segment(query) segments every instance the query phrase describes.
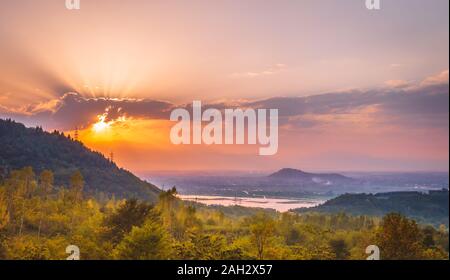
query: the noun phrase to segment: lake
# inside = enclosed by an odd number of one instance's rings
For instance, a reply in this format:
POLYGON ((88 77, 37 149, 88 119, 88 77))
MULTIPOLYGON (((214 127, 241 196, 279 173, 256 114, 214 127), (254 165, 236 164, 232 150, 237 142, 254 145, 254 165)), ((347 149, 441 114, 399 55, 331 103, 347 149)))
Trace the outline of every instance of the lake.
POLYGON ((293 199, 271 198, 259 198, 237 197, 216 196, 198 195, 178 195, 179 198, 186 201, 192 201, 203 204, 207 205, 211 205, 232 206, 237 205, 245 207, 261 208, 265 208, 274 209, 280 212, 286 212, 292 209, 305 207, 308 208, 316 206, 325 202, 325 200, 307 198, 303 199, 297 198, 293 199))

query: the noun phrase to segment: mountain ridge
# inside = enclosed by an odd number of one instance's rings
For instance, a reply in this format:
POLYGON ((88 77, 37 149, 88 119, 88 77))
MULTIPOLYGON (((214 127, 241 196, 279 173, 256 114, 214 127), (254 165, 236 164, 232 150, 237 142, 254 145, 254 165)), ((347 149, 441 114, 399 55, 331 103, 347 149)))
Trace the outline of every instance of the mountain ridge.
POLYGON ((330 180, 353 180, 352 178, 336 173, 313 173, 305 172, 301 170, 292 168, 284 168, 267 176, 270 178, 281 179, 288 179, 292 180, 295 179, 312 180, 315 178, 330 180))
POLYGON ((441 190, 431 190, 425 193, 412 191, 394 192, 379 193, 375 194, 360 193, 344 194, 329 200, 322 204, 311 208, 300 208, 292 211, 299 213, 345 213, 355 215, 381 216, 393 212, 400 213, 411 218, 423 223, 429 223, 438 226, 441 224, 449 225, 449 189, 443 189, 441 190))
POLYGON ((140 179, 129 171, 119 167, 101 154, 86 147, 79 141, 72 139, 57 131, 50 133, 39 127, 29 128, 22 124, 11 120, 0 119, 0 176, 10 170, 19 169, 30 165, 37 173, 47 168, 55 173, 55 183, 59 185, 66 185, 71 173, 78 170, 82 173, 86 182, 86 192, 94 194, 100 192, 116 196, 120 198, 141 198, 155 203, 160 191, 155 185, 140 179))

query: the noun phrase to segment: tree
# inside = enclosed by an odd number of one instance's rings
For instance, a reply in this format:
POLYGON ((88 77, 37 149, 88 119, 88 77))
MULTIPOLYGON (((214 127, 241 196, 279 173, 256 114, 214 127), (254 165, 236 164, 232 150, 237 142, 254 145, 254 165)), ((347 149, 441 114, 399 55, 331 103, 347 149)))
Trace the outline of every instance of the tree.
MULTIPOLYGON (((9 221, 9 215, 6 202, 6 198, 5 198, 2 190, 0 188, 0 233, 1 235, 1 231, 8 225, 9 221)), ((1 243, 1 239, 0 241, 1 243)))
POLYGON ((75 202, 77 202, 81 200, 82 199, 84 184, 85 184, 84 179, 80 171, 76 170, 78 171, 74 172, 70 179, 70 188, 72 191, 74 198, 75 202))
POLYGON ((171 255, 171 244, 169 235, 162 225, 159 219, 156 218, 151 215, 141 227, 133 227, 130 233, 126 234, 121 242, 115 247, 113 254, 116 259, 125 260, 160 260, 169 259, 171 255))
POLYGON ((23 236, 18 236, 11 238, 7 247, 6 252, 8 259, 17 260, 49 260, 49 252, 45 245, 41 242, 39 242, 36 238, 29 235, 25 235, 23 236))
POLYGON ((435 247, 434 235, 436 231, 435 230, 432 226, 428 226, 423 229, 423 234, 424 236, 423 241, 423 245, 427 248, 431 248, 435 247))
POLYGON ((294 245, 302 241, 303 239, 303 237, 300 232, 299 229, 296 228, 291 225, 288 229, 286 233, 286 238, 285 236, 286 244, 289 245, 294 245))
POLYGON ((9 215, 7 207, 6 200, 4 196, 4 192, 1 187, 1 184, 0 186, 0 259, 4 258, 5 251, 4 248, 4 239, 6 238, 6 234, 4 234, 5 229, 9 223, 9 215))
POLYGON ((329 245, 331 249, 334 254, 336 259, 340 260, 344 260, 348 258, 350 255, 349 249, 347 243, 342 239, 333 239, 329 241, 329 245))
MULTIPOLYGON (((105 223, 107 230, 106 237, 115 244, 119 243, 123 236, 128 233, 132 230, 133 226, 140 227, 144 222, 148 216, 151 211, 153 207, 144 202, 140 203, 135 199, 129 199, 131 200, 126 200, 124 204, 115 212, 106 218, 105 223)), ((156 215, 154 211, 152 214, 156 215)))
POLYGON ((33 194, 36 189, 37 185, 35 179, 35 174, 32 167, 26 167, 21 170, 21 176, 23 180, 25 183, 25 187, 24 194, 26 198, 30 198, 33 194))
POLYGON ((162 191, 159 195, 159 204, 163 211, 166 210, 169 212, 171 211, 172 207, 178 193, 176 187, 174 187, 166 191, 162 191))
MULTIPOLYGON (((42 171, 39 177, 39 194, 43 197, 46 202, 47 200, 49 195, 53 188, 54 180, 54 176, 52 171, 48 170, 43 170, 45 171, 42 171)), ((44 206, 43 208, 40 201, 39 201, 39 210, 40 216, 39 220, 38 233, 38 239, 40 238, 42 226, 43 221, 46 214, 44 210, 44 206)))
POLYGON ((381 258, 388 260, 392 259, 397 260, 409 260, 422 259, 424 250, 422 243, 423 237, 420 230, 415 221, 409 219, 397 213, 392 213, 386 215, 383 219, 376 235, 376 245, 380 248, 381 254, 381 258))
POLYGON ((176 225, 174 225, 174 219, 175 215, 173 212, 173 206, 176 199, 177 191, 176 187, 174 187, 166 191, 162 191, 159 195, 159 199, 158 208, 160 209, 163 216, 163 219, 165 223, 168 227, 170 232, 173 233, 176 225))
POLYGON ((250 230, 252 235, 252 239, 257 249, 257 256, 261 261, 264 257, 264 252, 273 234, 274 234, 275 224, 272 218, 265 213, 259 213, 251 218, 250 230))
POLYGON ((175 246, 177 258, 181 259, 198 260, 214 260, 223 259, 223 254, 225 246, 225 241, 222 235, 210 235, 199 233, 192 233, 189 241, 180 243, 175 246))
POLYGON ((7 181, 6 185, 7 201, 7 208, 10 213, 10 216, 13 223, 16 223, 16 218, 20 217, 19 227, 18 231, 20 236, 22 233, 24 225, 25 213, 27 210, 27 204, 31 199, 36 189, 37 185, 35 178, 35 173, 31 167, 25 167, 20 170, 12 172, 10 177, 7 181))
POLYGON ((54 182, 54 176, 52 171, 48 170, 45 170, 41 172, 39 179, 39 187, 42 195, 47 199, 48 194, 52 191, 54 182))

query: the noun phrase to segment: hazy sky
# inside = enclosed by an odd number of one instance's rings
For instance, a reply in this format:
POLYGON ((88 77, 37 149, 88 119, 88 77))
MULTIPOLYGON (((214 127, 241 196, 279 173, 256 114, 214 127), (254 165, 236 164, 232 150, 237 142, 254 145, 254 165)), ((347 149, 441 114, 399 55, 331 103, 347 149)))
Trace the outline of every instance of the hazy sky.
POLYGON ((27 124, 70 131, 79 125, 85 144, 106 153, 113 149, 119 164, 136 171, 178 169, 275 169, 286 166, 316 170, 448 170, 449 110, 448 106, 449 14, 449 0, 382 0, 381 11, 367 11, 364 0, 207 1, 81 0, 81 11, 65 10, 64 0, 13 0, 0 3, 0 117, 12 117, 27 124), (280 148, 277 156, 264 158, 257 156, 256 147, 173 147, 168 140, 167 112, 175 106, 181 106, 194 100, 215 103, 279 108, 281 117, 280 148), (107 109, 111 107, 108 119, 115 120, 121 114, 128 117, 126 122, 115 122, 108 131, 96 133, 90 128, 107 109))

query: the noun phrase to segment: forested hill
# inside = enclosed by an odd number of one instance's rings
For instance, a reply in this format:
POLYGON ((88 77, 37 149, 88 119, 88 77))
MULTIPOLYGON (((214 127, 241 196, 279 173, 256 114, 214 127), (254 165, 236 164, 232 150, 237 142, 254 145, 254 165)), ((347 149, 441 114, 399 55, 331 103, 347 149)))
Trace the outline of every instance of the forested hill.
POLYGON ((321 181, 329 181, 327 180, 333 181, 340 182, 338 181, 344 182, 348 182, 354 180, 350 178, 340 174, 332 173, 311 173, 305 172, 301 170, 289 168, 284 168, 268 176, 271 178, 282 180, 294 180, 321 181))
POLYGON ((113 194, 119 197, 127 198, 134 197, 140 198, 155 202, 160 191, 156 186, 141 180, 128 171, 122 169, 98 152, 92 151, 79 142, 69 138, 58 132, 48 133, 39 128, 27 128, 22 124, 9 120, 0 120, 0 176, 5 176, 8 171, 30 166, 37 172, 47 169, 52 170, 55 175, 55 181, 57 185, 68 185, 68 179, 74 171, 79 170, 82 174, 86 182, 85 191, 92 194, 100 193, 113 194))
POLYGON ((349 214, 360 215, 382 216, 390 212, 397 212, 414 219, 422 223, 427 223, 437 225, 444 224, 448 226, 449 222, 449 192, 447 188, 440 191, 429 191, 428 193, 412 192, 400 192, 369 194, 346 194, 330 200, 319 206, 307 209, 306 208, 296 209, 295 212, 308 212, 335 213, 344 212, 349 214))

